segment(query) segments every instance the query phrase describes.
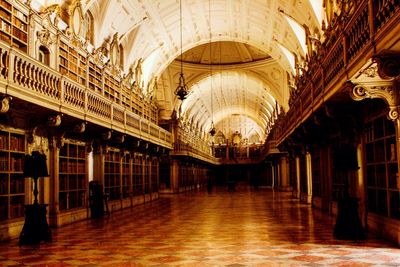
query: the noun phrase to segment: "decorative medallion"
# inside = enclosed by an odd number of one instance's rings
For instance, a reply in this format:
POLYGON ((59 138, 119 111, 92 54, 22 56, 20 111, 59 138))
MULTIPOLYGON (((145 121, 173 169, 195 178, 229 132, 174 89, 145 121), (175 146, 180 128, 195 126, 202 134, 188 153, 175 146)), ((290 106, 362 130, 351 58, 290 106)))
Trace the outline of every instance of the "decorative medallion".
POLYGON ((70 26, 72 30, 72 32, 75 36, 76 37, 80 37, 82 34, 82 32, 83 14, 80 0, 75 0, 71 6, 70 11, 70 26))

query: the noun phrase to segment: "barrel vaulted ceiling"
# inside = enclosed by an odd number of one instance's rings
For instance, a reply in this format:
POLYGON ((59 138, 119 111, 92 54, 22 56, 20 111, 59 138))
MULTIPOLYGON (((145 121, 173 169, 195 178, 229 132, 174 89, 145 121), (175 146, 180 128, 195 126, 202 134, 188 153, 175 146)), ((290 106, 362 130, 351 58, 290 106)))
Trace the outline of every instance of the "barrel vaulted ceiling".
POLYGON ((252 128, 263 137, 263 133, 270 120, 277 101, 285 110, 288 106, 288 79, 295 74, 293 54, 300 61, 306 57, 304 46, 305 40, 298 33, 293 21, 308 28, 312 34, 320 35, 320 10, 316 6, 322 7, 322 0, 182 0, 182 42, 184 55, 180 58, 180 0, 82 0, 84 11, 89 10, 93 14, 95 35, 94 46, 99 47, 105 40, 118 32, 121 44, 124 48, 124 60, 126 70, 141 58, 143 59, 143 76, 145 85, 156 77, 158 88, 156 98, 160 108, 161 119, 168 119, 174 110, 184 118, 193 122, 203 131, 208 132, 212 120, 225 134, 235 130, 231 127, 252 128), (185 77, 190 89, 189 97, 182 102, 175 97, 174 92, 177 86, 180 68, 180 60, 183 60, 185 77), (211 43, 211 60, 209 49, 211 43))

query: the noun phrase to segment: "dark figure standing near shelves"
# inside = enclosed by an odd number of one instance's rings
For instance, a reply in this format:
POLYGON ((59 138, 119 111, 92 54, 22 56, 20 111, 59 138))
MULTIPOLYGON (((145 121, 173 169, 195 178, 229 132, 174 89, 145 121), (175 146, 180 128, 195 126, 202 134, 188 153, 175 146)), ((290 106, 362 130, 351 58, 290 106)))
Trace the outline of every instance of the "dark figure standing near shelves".
POLYGON ((39 204, 37 196, 38 192, 37 181, 39 177, 47 177, 48 175, 47 167, 46 162, 46 156, 42 154, 35 150, 32 154, 25 157, 24 168, 24 177, 32 177, 34 181, 34 203, 31 205, 25 205, 25 222, 22 230, 20 236, 19 245, 32 244, 37 244, 43 241, 51 241, 51 232, 47 222, 46 213, 47 204, 39 204))

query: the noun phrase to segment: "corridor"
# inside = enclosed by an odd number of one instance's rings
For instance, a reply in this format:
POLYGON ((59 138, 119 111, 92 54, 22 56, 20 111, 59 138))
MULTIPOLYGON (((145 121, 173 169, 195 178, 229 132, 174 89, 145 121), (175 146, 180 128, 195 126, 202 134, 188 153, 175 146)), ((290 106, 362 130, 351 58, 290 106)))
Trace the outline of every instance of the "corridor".
POLYGON ((52 230, 53 236, 53 243, 43 243, 39 246, 18 246, 18 240, 0 244, 0 266, 171 266, 352 266, 400 266, 400 250, 389 243, 369 237, 367 241, 356 242, 335 240, 332 236, 334 221, 331 217, 291 198, 290 194, 268 190, 253 191, 246 189, 228 193, 223 187, 209 194, 203 191, 171 196, 163 196, 160 200, 111 214, 103 219, 82 221, 68 226, 52 230))

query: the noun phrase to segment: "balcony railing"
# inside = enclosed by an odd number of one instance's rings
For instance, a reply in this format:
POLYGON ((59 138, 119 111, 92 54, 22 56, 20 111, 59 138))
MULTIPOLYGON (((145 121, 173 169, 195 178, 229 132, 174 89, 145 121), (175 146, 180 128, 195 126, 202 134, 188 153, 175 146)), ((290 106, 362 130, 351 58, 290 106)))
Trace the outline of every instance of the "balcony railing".
POLYGON ((0 43, 0 93, 7 94, 28 101, 55 111, 64 113, 114 130, 144 139, 165 147, 172 148, 171 134, 154 123, 129 110, 121 104, 112 101, 99 93, 95 92, 80 84, 62 75, 53 69, 48 67, 33 59, 24 53, 0 43))
POLYGON ((290 104, 290 108, 286 114, 278 120, 274 127, 273 135, 270 139, 275 139, 280 143, 287 137, 314 111, 333 94, 342 88, 348 77, 356 73, 376 52, 376 47, 383 49, 385 44, 384 38, 390 31, 398 30, 398 22, 400 18, 400 2, 397 0, 360 0, 353 3, 350 14, 347 14, 336 21, 336 25, 333 25, 327 32, 327 38, 320 48, 317 54, 312 55, 308 61, 308 65, 309 69, 301 76, 297 78, 297 90, 291 95, 290 104))

